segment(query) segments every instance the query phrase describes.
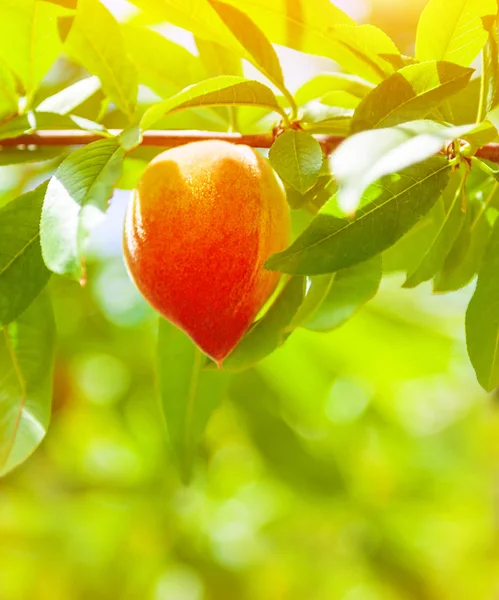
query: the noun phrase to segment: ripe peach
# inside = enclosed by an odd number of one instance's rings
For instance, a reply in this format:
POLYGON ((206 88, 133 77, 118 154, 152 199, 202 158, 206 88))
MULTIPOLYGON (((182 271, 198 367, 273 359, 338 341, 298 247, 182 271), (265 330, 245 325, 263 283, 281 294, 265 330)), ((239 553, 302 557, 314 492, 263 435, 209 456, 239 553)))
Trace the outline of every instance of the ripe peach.
POLYGON ((148 166, 139 180, 127 213, 124 236, 124 250, 127 267, 140 292, 158 312, 185 331, 204 352, 220 364, 249 328, 258 312, 276 287, 280 274, 264 270, 263 265, 269 255, 287 248, 289 240, 289 213, 283 186, 266 159, 251 148, 220 141, 202 141, 188 144, 162 152, 148 166))

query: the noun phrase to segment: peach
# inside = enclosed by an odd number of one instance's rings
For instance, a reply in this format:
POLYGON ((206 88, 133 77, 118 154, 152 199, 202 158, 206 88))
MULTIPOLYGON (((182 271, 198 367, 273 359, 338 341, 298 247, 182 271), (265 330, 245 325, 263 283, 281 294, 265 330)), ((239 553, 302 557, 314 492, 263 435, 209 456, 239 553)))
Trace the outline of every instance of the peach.
POLYGON ((289 242, 290 218, 284 190, 282 184, 266 159, 250 147, 219 141, 200 141, 170 149, 157 156, 146 168, 137 185, 127 212, 124 235, 124 254, 129 273, 143 296, 159 313, 185 331, 202 350, 220 365, 249 328, 261 308, 273 292, 278 282, 279 274, 265 270, 262 265, 270 255, 286 248, 289 242))

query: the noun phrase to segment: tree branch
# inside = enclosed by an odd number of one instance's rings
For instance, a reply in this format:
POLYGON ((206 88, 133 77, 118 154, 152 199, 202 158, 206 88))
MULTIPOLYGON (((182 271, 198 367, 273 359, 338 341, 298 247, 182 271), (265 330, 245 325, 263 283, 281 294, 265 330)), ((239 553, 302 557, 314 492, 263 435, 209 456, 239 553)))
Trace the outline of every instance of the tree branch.
MULTIPOLYGON (((142 145, 167 148, 182 145, 193 141, 210 140, 222 140, 258 148, 270 148, 274 140, 274 135, 270 133, 256 134, 247 134, 190 130, 157 130, 144 132, 143 136, 142 145)), ((39 146, 65 146, 84 145, 102 139, 104 135, 80 130, 40 130, 30 134, 25 134, 12 138, 0 140, 0 147, 10 147, 34 145, 39 146)), ((332 153, 344 139, 344 136, 332 135, 315 135, 326 154, 332 153)), ((499 164, 499 143, 490 143, 477 150, 476 156, 499 164)), ((114 136, 119 135, 122 131, 110 129, 109 133, 114 136)))

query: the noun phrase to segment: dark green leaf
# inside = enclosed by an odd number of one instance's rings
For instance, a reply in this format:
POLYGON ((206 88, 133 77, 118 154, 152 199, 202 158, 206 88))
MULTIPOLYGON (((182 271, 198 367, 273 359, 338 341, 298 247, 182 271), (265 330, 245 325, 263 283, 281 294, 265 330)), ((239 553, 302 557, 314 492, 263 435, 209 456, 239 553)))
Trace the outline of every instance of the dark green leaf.
POLYGON ((485 390, 490 391, 499 385, 499 279, 497 275, 499 268, 499 220, 496 219, 478 276, 477 288, 470 302, 466 315, 466 335, 468 352, 479 382, 485 390))
POLYGON ((304 292, 304 281, 302 277, 292 277, 285 285, 266 313, 260 318, 223 362, 223 368, 230 371, 235 371, 245 369, 266 357, 283 343, 287 337, 286 331, 303 300, 304 292))
POLYGON ((65 49, 71 57, 83 66, 89 72, 99 77, 103 91, 129 119, 134 113, 138 89, 136 68, 128 58, 119 25, 110 12, 97 0, 79 0, 77 13, 73 25, 65 43, 65 49))
POLYGON ((312 223, 298 239, 286 251, 273 255, 267 262, 267 268, 293 274, 313 275, 333 272, 367 260, 391 246, 426 214, 438 199, 448 181, 450 168, 446 159, 436 155, 417 165, 408 168, 400 173, 388 176, 366 189, 363 198, 363 206, 358 212, 354 220, 340 219, 332 215, 336 209, 335 203, 331 201, 326 204, 312 223))
POLYGON ((289 129, 277 137, 269 152, 269 159, 274 169, 283 180, 303 194, 313 186, 317 181, 323 161, 322 149, 316 139, 307 132, 289 129))
POLYGON ((423 118, 446 99, 466 87, 474 70, 447 62, 437 61, 430 61, 405 67, 383 81, 364 98, 355 111, 352 123, 352 131, 357 132, 361 130, 392 126, 415 119, 423 118))
POLYGON ((284 114, 271 90, 259 82, 235 76, 220 76, 194 84, 168 99, 148 109, 144 114, 141 121, 141 126, 143 130, 149 129, 162 117, 168 113, 179 110, 207 106, 261 106, 280 113, 284 114))
POLYGON ((445 60, 464 66, 468 66, 478 54, 486 41, 487 35, 482 18, 497 13, 497 0, 458 0, 450 2, 446 0, 430 0, 423 11, 418 25, 416 41, 416 57, 419 61, 436 60, 445 60))
POLYGON ((5 325, 12 321, 25 311, 42 290, 50 277, 50 273, 43 262, 40 245, 40 218, 45 191, 48 183, 44 183, 33 191, 20 196, 0 209, 0 325, 5 325))
POLYGON ((349 268, 340 270, 333 274, 312 277, 312 282, 309 294, 314 293, 314 285, 322 285, 316 278, 327 277, 331 279, 329 287, 322 301, 315 311, 304 321, 303 326, 308 329, 315 331, 329 331, 338 327, 350 318, 368 301, 375 296, 380 284, 382 273, 382 265, 381 256, 377 256, 369 260, 349 268))
POLYGON ((498 194, 499 186, 494 186, 483 204, 475 201, 468 203, 465 222, 441 270, 434 279, 434 292, 447 292, 457 290, 467 285, 476 274, 480 266, 490 235, 491 227, 486 215, 486 208, 493 199, 498 194))
POLYGON ((52 311, 48 297, 43 294, 14 322, 3 327, 0 333, 0 371, 1 375, 0 398, 0 476, 4 475, 29 457, 44 438, 50 419, 52 392, 52 377, 55 337, 55 328, 52 311))
POLYGON ((100 222, 107 207, 107 203, 113 192, 114 186, 121 173, 125 151, 120 147, 117 138, 96 141, 72 153, 63 161, 50 181, 46 192, 41 221, 41 239, 44 261, 50 270, 57 273, 74 277, 80 280, 85 280, 85 246, 89 232, 94 225, 100 222))
POLYGON ((203 369, 206 358, 185 333, 161 317, 159 324, 158 347, 158 370, 162 409, 164 414, 174 457, 184 482, 189 482, 196 449, 211 414, 224 396, 230 375, 224 372, 203 369))
POLYGON ((440 226, 435 232, 433 239, 426 246, 420 263, 408 273, 403 287, 409 288, 414 287, 425 281, 429 280, 440 270, 456 239, 463 225, 465 218, 463 188, 464 182, 462 173, 456 172, 451 178, 443 194, 444 218, 440 226))

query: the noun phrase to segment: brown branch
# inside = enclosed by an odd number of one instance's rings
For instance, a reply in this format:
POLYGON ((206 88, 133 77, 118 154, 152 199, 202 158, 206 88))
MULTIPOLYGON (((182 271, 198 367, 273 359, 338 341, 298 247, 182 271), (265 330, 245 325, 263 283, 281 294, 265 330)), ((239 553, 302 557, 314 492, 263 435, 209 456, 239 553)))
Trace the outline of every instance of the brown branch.
MULTIPOLYGON (((223 140, 238 144, 242 144, 258 148, 270 148, 274 140, 274 135, 270 133, 256 134, 246 134, 189 130, 158 130, 144 132, 142 146, 173 147, 195 141, 208 140, 223 140)), ((13 147, 21 145, 50 146, 65 146, 84 145, 104 138, 101 134, 78 130, 40 130, 30 134, 25 134, 12 138, 0 140, 0 147, 13 147)), ((323 147, 325 152, 329 153, 340 144, 344 138, 340 136, 318 135, 316 137, 323 147)), ((119 135, 122 131, 110 129, 109 133, 114 136, 119 135)))
MULTIPOLYGON (((248 134, 187 130, 157 130, 144 132, 142 146, 173 147, 195 141, 208 140, 223 140, 238 144, 242 144, 259 148, 270 148, 274 140, 274 133, 248 134)), ((67 146, 84 145, 104 138, 101 134, 78 130, 40 130, 30 134, 25 134, 12 138, 0 140, 0 147, 33 146, 67 146)), ((334 135, 315 135, 325 153, 330 154, 343 141, 345 137, 334 135)), ((499 164, 499 143, 490 143, 477 150, 476 156, 499 164)), ((122 130, 109 130, 110 135, 116 136, 120 134, 122 130)))

